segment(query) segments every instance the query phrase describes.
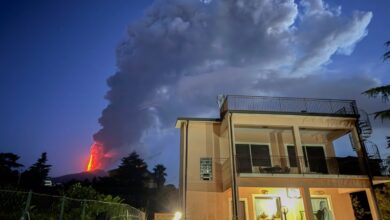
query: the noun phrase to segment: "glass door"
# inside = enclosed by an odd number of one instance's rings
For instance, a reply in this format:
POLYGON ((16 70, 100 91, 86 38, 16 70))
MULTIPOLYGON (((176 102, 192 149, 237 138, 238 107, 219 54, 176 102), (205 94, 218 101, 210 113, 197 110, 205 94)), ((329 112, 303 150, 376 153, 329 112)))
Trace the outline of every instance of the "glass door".
POLYGON ((250 153, 249 144, 236 144, 236 150, 237 172, 240 173, 252 173, 252 169, 251 158, 250 153))
POLYGON ((311 172, 328 174, 328 172, 325 154, 324 149, 322 146, 304 146, 305 152, 304 150, 305 161, 307 160, 308 165, 311 172))

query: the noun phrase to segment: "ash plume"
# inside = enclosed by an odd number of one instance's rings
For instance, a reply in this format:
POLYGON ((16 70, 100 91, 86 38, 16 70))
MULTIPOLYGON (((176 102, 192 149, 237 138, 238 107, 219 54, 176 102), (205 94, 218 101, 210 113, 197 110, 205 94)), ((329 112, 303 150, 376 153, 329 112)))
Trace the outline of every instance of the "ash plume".
POLYGON ((130 151, 135 150, 143 154, 156 154, 156 149, 142 142, 151 128, 163 133, 167 127, 172 127, 176 116, 202 112, 206 114, 217 107, 209 105, 215 102, 215 97, 222 93, 261 94, 278 94, 277 89, 259 88, 260 81, 264 83, 271 79, 303 78, 320 74, 334 54, 348 55, 352 53, 354 47, 367 33, 367 28, 373 13, 357 11, 350 15, 344 16, 340 7, 330 6, 321 0, 304 0, 297 2, 290 0, 216 0, 212 1, 178 0, 158 0, 146 12, 143 18, 129 26, 126 39, 118 45, 116 53, 117 64, 117 72, 107 80, 110 89, 105 98, 110 102, 103 111, 99 122, 102 127, 94 136, 95 141, 103 145, 106 153, 113 151, 130 151))

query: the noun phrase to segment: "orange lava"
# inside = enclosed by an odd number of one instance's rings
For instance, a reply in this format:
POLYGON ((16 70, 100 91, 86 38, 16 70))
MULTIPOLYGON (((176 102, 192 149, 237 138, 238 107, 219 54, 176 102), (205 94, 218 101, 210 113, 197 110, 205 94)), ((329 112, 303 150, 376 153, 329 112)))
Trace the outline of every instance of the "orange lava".
POLYGON ((88 172, 92 170, 93 156, 94 155, 90 154, 89 162, 88 163, 87 170, 88 172))
POLYGON ((103 163, 105 159, 104 156, 104 150, 102 145, 98 143, 94 143, 93 145, 92 143, 90 150, 90 154, 88 164, 86 170, 87 172, 93 171, 97 169, 102 169, 103 167, 103 163))

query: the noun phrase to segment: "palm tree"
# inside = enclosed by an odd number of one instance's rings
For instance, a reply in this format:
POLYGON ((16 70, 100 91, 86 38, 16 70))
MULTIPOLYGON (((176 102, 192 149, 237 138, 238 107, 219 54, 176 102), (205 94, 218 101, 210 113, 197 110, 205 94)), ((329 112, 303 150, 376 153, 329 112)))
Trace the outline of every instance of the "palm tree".
MULTIPOLYGON (((388 52, 385 52, 383 56, 384 60, 389 59, 390 57, 390 51, 386 51, 388 52)), ((390 41, 387 41, 385 44, 385 46, 390 47, 390 41)))
MULTIPOLYGON (((383 86, 372 88, 362 93, 370 97, 376 98, 379 94, 381 96, 383 101, 386 102, 390 101, 389 100, 390 92, 390 85, 385 85, 383 86)), ((385 110, 377 112, 374 113, 375 117, 375 118, 379 117, 383 120, 386 119, 390 119, 390 109, 386 109, 388 110, 385 110)), ((383 60, 386 61, 384 60, 390 59, 390 50, 386 52, 385 52, 383 56, 383 60)), ((390 41, 386 41, 385 46, 390 47, 390 41)))
POLYGON ((165 165, 164 167, 162 164, 157 164, 153 169, 153 175, 157 185, 157 188, 161 188, 164 184, 166 180, 165 177, 167 175, 165 171, 166 171, 165 165))
MULTIPOLYGON (((362 93, 370 97, 377 98, 375 97, 381 96, 381 97, 384 102, 388 102, 389 101, 390 93, 390 85, 386 85, 378 87, 372 88, 362 93)), ((381 118, 382 122, 385 118, 390 120, 390 109, 384 109, 386 110, 379 111, 374 113, 374 118, 381 118)), ((383 54, 383 60, 385 61, 390 58, 390 50, 383 54)), ((388 144, 387 148, 390 148, 390 136, 386 137, 388 144)), ((387 41, 385 44, 386 47, 390 47, 390 41, 387 41)))

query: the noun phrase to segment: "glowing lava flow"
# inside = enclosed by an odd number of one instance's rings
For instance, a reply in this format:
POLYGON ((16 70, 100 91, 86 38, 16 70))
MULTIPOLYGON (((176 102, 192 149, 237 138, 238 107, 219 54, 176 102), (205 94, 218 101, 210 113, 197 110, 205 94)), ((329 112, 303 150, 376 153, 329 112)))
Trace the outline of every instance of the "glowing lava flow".
POLYGON ((91 153, 88 164, 87 169, 88 172, 92 170, 93 156, 91 153))
POLYGON ((102 145, 98 143, 94 143, 93 145, 92 143, 90 150, 90 154, 88 164, 86 170, 87 172, 93 171, 97 169, 102 169, 103 163, 105 159, 104 156, 104 150, 102 145))

